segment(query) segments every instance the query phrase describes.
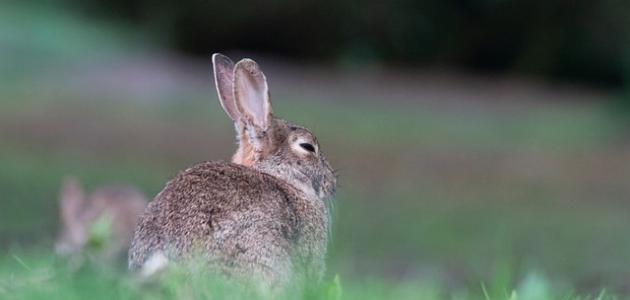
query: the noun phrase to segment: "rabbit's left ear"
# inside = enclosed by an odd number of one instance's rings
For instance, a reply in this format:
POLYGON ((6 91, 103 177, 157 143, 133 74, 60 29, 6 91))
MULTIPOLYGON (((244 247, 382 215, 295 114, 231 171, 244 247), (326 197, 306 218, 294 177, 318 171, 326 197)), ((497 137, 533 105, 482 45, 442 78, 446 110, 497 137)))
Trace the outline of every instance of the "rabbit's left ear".
POLYGON ((226 113, 232 121, 237 122, 240 116, 240 114, 237 108, 234 100, 233 89, 234 63, 226 56, 216 52, 212 57, 214 74, 215 83, 220 103, 226 113))
POLYGON ((62 223, 69 228, 77 227, 78 223, 79 215, 84 205, 84 194, 77 180, 71 176, 65 179, 62 187, 59 200, 60 202, 60 215, 62 223))
POLYGON ((263 130, 268 130, 272 117, 272 111, 266 77, 256 62, 246 58, 239 61, 234 68, 234 100, 244 122, 250 125, 254 125, 263 130))

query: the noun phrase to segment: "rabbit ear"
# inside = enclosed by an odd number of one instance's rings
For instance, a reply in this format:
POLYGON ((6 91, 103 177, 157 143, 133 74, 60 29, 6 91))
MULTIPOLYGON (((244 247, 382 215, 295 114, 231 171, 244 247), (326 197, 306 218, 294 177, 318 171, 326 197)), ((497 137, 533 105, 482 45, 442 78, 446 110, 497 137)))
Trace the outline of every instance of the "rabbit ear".
POLYGON ((84 195, 82 190, 75 178, 69 177, 64 182, 61 190, 60 197, 60 204, 61 220, 64 225, 70 228, 74 227, 77 225, 80 212, 84 203, 84 195))
POLYGON ((212 57, 215 83, 220 103, 227 115, 235 122, 240 118, 240 114, 236 106, 234 99, 233 89, 234 63, 226 56, 216 52, 212 57))
POLYGON ((264 130, 268 129, 270 123, 272 118, 272 110, 266 78, 264 74, 255 61, 246 58, 239 61, 234 68, 234 100, 244 122, 248 125, 254 125, 259 128, 264 130))

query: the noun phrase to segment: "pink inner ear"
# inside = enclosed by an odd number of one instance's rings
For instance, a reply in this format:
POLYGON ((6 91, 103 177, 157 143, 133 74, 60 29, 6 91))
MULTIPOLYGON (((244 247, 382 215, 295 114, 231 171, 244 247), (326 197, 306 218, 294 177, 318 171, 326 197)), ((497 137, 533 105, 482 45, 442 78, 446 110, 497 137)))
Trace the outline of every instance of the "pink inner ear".
POLYGON ((221 106, 229 117, 234 121, 238 120, 240 116, 239 112, 234 101, 233 88, 234 63, 227 57, 221 54, 217 53, 213 55, 214 79, 221 106))
POLYGON ((234 77, 235 81, 234 88, 234 94, 237 105, 242 114, 246 115, 251 122, 257 126, 266 129, 269 124, 269 120, 271 113, 271 107, 266 79, 263 73, 255 62, 249 59, 243 59, 236 65, 234 77))

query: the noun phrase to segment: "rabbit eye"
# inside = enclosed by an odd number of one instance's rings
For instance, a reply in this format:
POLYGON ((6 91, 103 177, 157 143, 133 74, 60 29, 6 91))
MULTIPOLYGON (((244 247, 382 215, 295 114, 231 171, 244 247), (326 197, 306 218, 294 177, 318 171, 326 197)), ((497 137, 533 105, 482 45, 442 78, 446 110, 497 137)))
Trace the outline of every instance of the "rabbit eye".
POLYGON ((315 152, 315 150, 314 146, 308 143, 300 143, 299 145, 304 149, 310 152, 315 152))

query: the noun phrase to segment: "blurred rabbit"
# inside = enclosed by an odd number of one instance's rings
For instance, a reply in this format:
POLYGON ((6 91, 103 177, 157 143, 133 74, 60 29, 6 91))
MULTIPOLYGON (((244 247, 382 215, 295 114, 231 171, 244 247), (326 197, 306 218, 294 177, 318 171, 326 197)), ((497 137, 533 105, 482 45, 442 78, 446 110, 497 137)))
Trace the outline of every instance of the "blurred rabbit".
POLYGON ((139 216, 146 206, 148 200, 141 192, 134 188, 122 186, 108 186, 97 189, 87 198, 75 178, 67 178, 63 184, 59 198, 60 206, 61 230, 55 245, 55 250, 58 255, 75 257, 90 251, 102 258, 109 259, 117 259, 128 250, 133 232, 139 216))
POLYGON ((256 279, 268 286, 282 286, 296 278, 318 282, 326 270, 324 262, 330 225, 328 203, 335 192, 336 180, 333 170, 325 159, 315 136, 307 129, 273 116, 266 78, 256 62, 244 58, 235 65, 227 56, 216 53, 213 57, 215 82, 222 107, 234 123, 237 132, 238 148, 231 163, 220 161, 199 163, 181 172, 172 179, 147 207, 139 222, 129 254, 129 267, 148 276, 172 262, 198 258, 212 270, 241 279, 256 279))

